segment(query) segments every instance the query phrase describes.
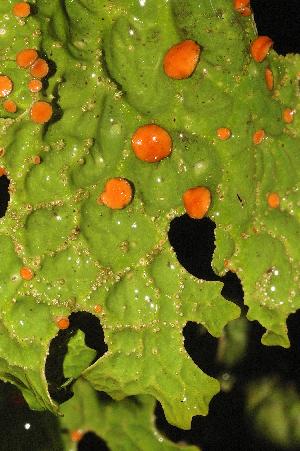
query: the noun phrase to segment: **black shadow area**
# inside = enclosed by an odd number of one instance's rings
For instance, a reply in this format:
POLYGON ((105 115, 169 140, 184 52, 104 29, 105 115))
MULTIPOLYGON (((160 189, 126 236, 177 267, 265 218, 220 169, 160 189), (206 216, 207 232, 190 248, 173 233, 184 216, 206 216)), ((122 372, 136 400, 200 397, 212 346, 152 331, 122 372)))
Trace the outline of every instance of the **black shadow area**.
POLYGON ((216 225, 212 220, 206 217, 199 220, 192 219, 186 214, 180 217, 177 217, 171 222, 168 236, 169 241, 175 252, 179 263, 191 274, 198 278, 209 281, 221 281, 224 285, 222 290, 222 294, 225 298, 234 302, 243 308, 243 291, 240 280, 235 273, 229 271, 224 277, 218 276, 213 270, 211 264, 213 255, 215 248, 215 241, 214 232, 216 225))
POLYGON ((184 345, 187 352, 197 366, 208 375, 212 377, 217 377, 219 372, 219 366, 216 358, 218 349, 218 339, 209 334, 205 328, 194 322, 188 322, 183 329, 184 345))
MULTIPOLYGON (((92 432, 87 432, 89 433, 86 433, 78 444, 78 451, 110 451, 110 449, 107 445, 105 441, 92 432)), ((120 451, 122 446, 120 443, 120 451)))
POLYGON ((279 54, 284 55, 288 53, 300 53, 300 5, 299 0, 251 0, 251 5, 259 35, 268 35, 274 42, 274 48, 279 54))
POLYGON ((10 182, 8 178, 4 175, 0 176, 0 218, 5 216, 5 215, 8 205, 10 199, 9 190, 9 186, 10 182))
POLYGON ((48 387, 50 395, 55 401, 60 403, 64 402, 72 397, 71 387, 63 373, 63 362, 68 350, 68 343, 71 337, 75 334, 78 329, 82 330, 85 334, 85 344, 89 347, 97 351, 96 360, 103 356, 108 349, 104 339, 104 335, 102 327, 98 318, 95 316, 87 312, 77 312, 71 314, 69 318, 70 322, 69 328, 65 330, 60 330, 55 338, 51 342, 45 368, 46 378, 48 382, 48 387))

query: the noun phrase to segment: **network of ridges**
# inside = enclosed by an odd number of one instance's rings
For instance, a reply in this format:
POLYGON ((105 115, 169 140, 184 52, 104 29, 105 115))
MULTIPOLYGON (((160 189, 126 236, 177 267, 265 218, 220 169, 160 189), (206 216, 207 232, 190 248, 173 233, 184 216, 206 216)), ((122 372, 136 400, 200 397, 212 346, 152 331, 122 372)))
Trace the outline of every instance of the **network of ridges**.
MULTIPOLYGON (((265 96, 259 99, 263 114, 257 115, 255 128, 251 126, 250 133, 261 128, 265 129, 266 137, 261 144, 249 146, 248 150, 254 158, 255 168, 252 186, 255 203, 251 208, 251 216, 248 223, 238 235, 228 230, 228 224, 215 218, 217 225, 217 246, 214 265, 221 271, 221 258, 225 258, 229 268, 236 271, 243 284, 245 302, 249 307, 248 315, 249 320, 258 320, 267 330, 262 339, 263 344, 289 347, 286 323, 286 318, 300 307, 299 288, 300 265, 299 226, 300 215, 299 188, 299 132, 300 128, 299 107, 299 80, 300 58, 298 54, 280 58, 273 50, 266 63, 262 65, 259 74, 262 80, 266 67, 270 67, 274 77, 274 89, 271 93, 259 85, 253 94, 258 98, 260 88, 265 96), (278 193, 280 198, 280 208, 269 208, 266 203, 267 195, 273 192, 278 193), (292 123, 284 123, 283 116, 286 107, 294 113, 292 123)), ((241 200, 240 209, 246 209, 248 202, 247 196, 238 191, 241 200)))
MULTIPOLYGON (((43 127, 32 123, 28 115, 32 100, 28 102, 26 110, 14 120, 3 120, 2 146, 5 150, 3 163, 11 181, 11 200, 5 217, 1 224, 1 237, 6 260, 1 281, 3 348, 12 348, 11 353, 2 352, 6 367, 1 374, 22 388, 32 407, 56 409, 48 394, 44 366, 51 339, 57 334, 56 319, 76 311, 88 311, 99 315, 109 351, 84 374, 95 386, 118 399, 131 394, 150 394, 160 400, 170 422, 188 429, 193 415, 207 413, 209 400, 218 390, 218 383, 196 367, 184 349, 182 330, 187 321, 202 322, 213 335, 220 335, 225 324, 239 314, 238 308, 220 297, 221 284, 196 281, 180 267, 166 238, 170 220, 183 211, 180 193, 199 181, 198 171, 187 177, 186 173, 198 159, 200 138, 191 133, 184 136, 173 124, 173 116, 168 119, 174 143, 174 156, 158 165, 148 165, 136 159, 130 149, 130 136, 138 125, 150 120, 135 109, 119 89, 117 80, 113 81, 108 77, 110 36, 123 22, 117 17, 124 14, 133 21, 133 5, 90 2, 37 1, 37 14, 28 18, 23 27, 31 24, 30 33, 39 36, 40 42, 19 38, 19 49, 31 46, 36 48, 55 64, 56 71, 48 80, 48 87, 44 92, 57 110, 55 120, 43 127), (132 204, 122 211, 111 211, 96 202, 107 178, 120 175, 134 183, 135 195, 132 204), (18 272, 23 264, 35 273, 31 281, 23 281, 18 272), (33 155, 40 155, 40 165, 32 165, 33 155), (190 158, 185 155, 188 142, 190 158)), ((163 12, 171 17, 168 5, 162 3, 155 13, 163 12)), ((8 63, 4 60, 1 69, 4 74, 8 63)), ((14 60, 16 49, 11 49, 10 59, 14 60)), ((7 1, 7 11, 12 6, 7 1)))
POLYGON ((103 397, 103 394, 98 394, 87 382, 80 378, 74 386, 74 397, 62 406, 62 411, 64 415, 60 421, 62 430, 66 431, 63 436, 66 449, 72 451, 77 449, 77 440, 79 441, 86 432, 93 432, 106 441, 111 451, 119 450, 121 446, 124 451, 136 451, 140 450, 147 451, 157 450, 168 451, 176 450, 189 451, 195 451, 199 449, 198 447, 172 443, 157 430, 154 421, 154 416, 155 400, 149 396, 130 397, 122 401, 118 402, 103 397))
POLYGON ((216 250, 214 258, 214 269, 221 274, 230 269, 237 272, 243 284, 249 319, 258 321, 268 330, 262 339, 265 344, 289 346, 285 318, 299 308, 299 163, 298 140, 300 119, 298 114, 300 57, 296 56, 279 57, 272 50, 264 62, 258 64, 250 55, 250 44, 255 37, 253 19, 234 12, 232 2, 221 2, 216 5, 210 2, 176 1, 167 8, 161 5, 153 8, 153 16, 149 18, 145 7, 136 21, 124 16, 115 22, 105 44, 105 54, 109 72, 126 93, 126 101, 149 121, 156 120, 168 130, 174 130, 176 154, 165 165, 169 168, 174 163, 177 174, 176 185, 172 185, 169 174, 161 170, 158 175, 159 189, 142 191, 148 208, 157 211, 157 199, 167 204, 168 196, 164 190, 163 181, 174 189, 181 193, 186 188, 180 184, 185 179, 179 174, 186 171, 191 185, 207 185, 213 192, 213 204, 208 215, 216 222, 216 250), (170 82, 162 72, 161 60, 164 52, 157 52, 158 47, 166 50, 174 43, 186 38, 193 39, 203 46, 200 62, 196 71, 190 79, 170 82), (279 209, 272 209, 267 202, 267 196, 275 191, 281 200, 279 209), (216 129, 225 126, 231 130, 231 138, 223 142, 218 139, 216 129), (274 88, 269 90, 264 77, 267 67, 273 72, 274 88), (264 129, 265 137, 260 144, 253 143, 253 134, 264 129), (288 107, 293 113, 293 120, 287 124, 284 120, 284 112, 288 107), (166 25, 164 30, 157 30, 155 19, 159 18, 166 25))
MULTIPOLYGON (((213 264, 220 273, 224 270, 224 260, 228 260, 242 280, 250 318, 259 320, 271 333, 268 343, 287 343, 284 327, 286 316, 297 309, 297 263, 289 261, 291 272, 281 267, 284 247, 291 246, 298 229, 291 225, 285 239, 275 240, 283 212, 285 193, 296 189, 291 162, 297 167, 296 141, 290 136, 298 123, 297 113, 293 125, 286 127, 281 120, 283 105, 267 91, 264 80, 265 63, 258 64, 249 57, 249 45, 254 36, 252 19, 240 16, 228 1, 220 1, 217 8, 209 1, 146 2, 143 7, 136 2, 51 1, 38 0, 36 4, 37 14, 29 18, 23 26, 9 19, 6 57, 1 63, 1 72, 5 72, 14 61, 16 52, 25 46, 37 47, 54 63, 56 71, 49 79, 45 94, 57 109, 56 120, 42 128, 28 119, 29 100, 23 115, 2 121, 3 163, 11 180, 11 202, 0 229, 8 263, 3 269, 1 297, 4 349, 14 345, 18 349, 38 343, 39 366, 35 366, 30 355, 33 375, 28 379, 25 352, 6 358, 3 376, 21 374, 15 382, 38 392, 37 404, 50 403, 43 368, 49 342, 56 332, 55 318, 80 310, 94 312, 95 305, 102 307, 101 321, 109 349, 106 355, 84 373, 98 390, 105 390, 118 399, 130 394, 149 393, 161 401, 169 421, 187 428, 193 415, 206 412, 209 399, 217 390, 217 383, 197 369, 184 351, 181 327, 189 320, 202 322, 212 334, 218 335, 227 321, 237 316, 237 308, 220 297, 220 284, 197 282, 180 269, 167 241, 168 224, 173 217, 182 213, 181 194, 190 186, 204 185, 209 187, 213 200, 209 215, 217 224, 217 248, 213 264), (173 140, 172 157, 154 165, 138 161, 131 151, 130 139, 137 126, 156 122, 170 132, 173 140), (169 80, 162 71, 162 56, 170 46, 184 38, 195 39, 203 47, 200 62, 192 77, 183 81, 169 80), (125 177, 135 185, 134 203, 122 211, 112 212, 96 202, 106 180, 116 176, 125 177), (280 275, 276 289, 282 299, 273 302, 273 291, 257 301, 257 294, 265 283, 264 276, 275 271, 280 275), (266 194, 275 189, 282 197, 281 210, 268 210, 266 194), (32 268, 36 277, 30 282, 22 282, 18 269, 24 264, 32 268), (267 139, 256 149, 252 143, 253 132, 261 128, 266 129, 267 139), (216 128, 227 126, 232 130, 231 138, 221 143, 216 136, 216 128), (281 142, 289 148, 286 159, 272 155, 281 142), (33 155, 41 155, 41 165, 32 165, 33 155), (259 249, 270 246, 263 259, 257 254, 259 249), (275 179, 272 170, 275 164, 279 175, 275 179), (17 306, 20 321, 12 311, 17 306), (296 296, 288 296, 292 285, 296 296), (18 36, 11 47, 11 35, 18 36), (21 26, 22 33, 17 34, 16 26, 21 26)), ((273 55, 276 86, 284 83, 285 62, 277 63, 273 55)), ((289 89, 282 89, 284 100, 294 109, 289 89)), ((3 3, 10 11, 11 1, 3 3)))

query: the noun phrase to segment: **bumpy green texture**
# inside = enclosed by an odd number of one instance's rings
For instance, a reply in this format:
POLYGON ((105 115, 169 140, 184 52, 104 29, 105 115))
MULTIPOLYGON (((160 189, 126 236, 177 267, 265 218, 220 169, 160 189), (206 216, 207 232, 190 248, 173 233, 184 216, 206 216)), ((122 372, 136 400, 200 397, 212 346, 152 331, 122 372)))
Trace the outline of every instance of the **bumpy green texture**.
POLYGON ((65 377, 68 378, 75 379, 81 375, 82 371, 86 369, 92 362, 95 358, 97 353, 94 349, 87 347, 85 343, 85 334, 79 329, 74 336, 69 340, 68 345, 67 353, 63 362, 63 372, 65 377))
POLYGON ((128 0, 39 0, 35 2, 36 13, 20 22, 11 15, 12 0, 5 0, 0 3, 1 52, 0 71, 14 80, 13 98, 18 104, 18 114, 1 114, 1 147, 6 150, 1 160, 11 181, 11 198, 7 212, 0 224, 0 246, 3 263, 0 268, 0 376, 19 386, 32 407, 57 411, 57 406, 50 397, 45 376, 45 364, 50 342, 57 334, 56 318, 78 311, 91 312, 100 318, 108 348, 107 353, 81 374, 92 386, 118 400, 130 395, 151 395, 161 402, 169 422, 188 429, 192 416, 207 413, 209 400, 218 390, 219 384, 196 367, 184 349, 182 329, 189 320, 201 323, 213 336, 219 336, 225 324, 239 315, 238 308, 221 297, 222 283, 197 280, 179 266, 167 236, 170 220, 184 213, 181 196, 187 188, 206 185, 213 195, 209 215, 216 223, 216 249, 213 262, 216 272, 222 274, 230 268, 236 271, 243 284, 249 319, 259 321, 267 330, 263 340, 266 344, 289 346, 285 318, 299 307, 299 143, 298 86, 299 58, 280 58, 272 51, 266 61, 258 64, 250 58, 249 45, 256 35, 253 20, 234 11, 230 0, 189 0, 128 0), (173 155, 159 163, 150 164, 137 159, 131 149, 130 139, 137 127, 150 123, 158 124, 169 132, 173 141, 173 155), (193 75, 185 80, 171 80, 163 73, 162 62, 166 50, 183 39, 195 39, 202 47, 200 61, 193 75), (50 75, 41 94, 30 94, 27 88, 28 72, 16 67, 15 54, 24 48, 35 48, 52 63, 50 75), (134 185, 134 201, 124 210, 114 211, 96 201, 110 177, 124 177, 134 185), (32 101, 42 98, 52 103, 55 111, 54 120, 45 126, 34 124, 28 114, 32 101), (275 80, 274 92, 267 91, 264 79, 266 65, 271 65, 275 80), (282 199, 279 210, 267 206, 267 193, 277 191, 282 199), (287 126, 281 119, 285 106, 296 110, 293 123, 287 126), (228 141, 220 141, 215 133, 218 127, 230 127, 232 135, 228 141), (34 272, 34 279, 24 282, 19 275, 20 266, 29 266, 34 272), (259 146, 252 143, 252 134, 263 127, 267 136, 259 146), (42 164, 34 165, 32 159, 38 154, 42 164), (95 305, 101 305, 102 313, 95 313, 95 305))
MULTIPOLYGON (((46 408, 56 411, 57 407, 49 395, 45 374, 45 363, 51 339, 57 334, 56 318, 78 311, 94 312, 95 305, 101 305, 103 313, 99 313, 109 351, 84 372, 84 376, 96 389, 104 391, 116 399, 138 394, 152 395, 161 402, 170 422, 188 429, 193 415, 207 413, 209 399, 219 390, 219 384, 196 367, 184 349, 182 330, 187 321, 199 321, 214 335, 219 335, 225 323, 239 315, 237 307, 223 300, 220 294, 222 285, 194 279, 180 267, 168 242, 167 233, 171 218, 182 214, 181 193, 199 180, 197 173, 187 175, 199 157, 199 138, 188 131, 183 140, 180 136, 182 127, 175 127, 171 104, 179 87, 163 77, 161 66, 162 53, 177 37, 170 7, 166 3, 147 5, 145 9, 137 7, 136 2, 52 2, 40 1, 36 3, 37 13, 21 24, 10 14, 11 2, 2 3, 3 26, 8 31, 2 35, 4 54, 1 72, 9 74, 15 83, 16 102, 26 88, 28 73, 16 67, 14 54, 24 48, 36 48, 53 63, 54 72, 42 94, 28 99, 16 120, 2 119, 2 145, 5 149, 3 162, 11 182, 11 200, 5 217, 1 224, 1 248, 6 261, 1 270, 1 377, 19 385, 32 408, 46 408), (153 166, 137 160, 130 148, 130 138, 137 126, 151 121, 158 121, 171 132, 174 142, 173 157, 153 166), (135 188, 134 200, 128 209, 113 211, 95 201, 103 189, 106 180, 113 176, 122 176, 131 181, 135 188), (63 115, 45 127, 33 124, 28 116, 28 109, 36 97, 51 101, 63 115), (155 77, 163 78, 166 89, 147 99, 147 75, 151 67, 155 77), (141 73, 135 81, 132 75, 132 88, 118 77, 127 76, 128 68, 136 63, 141 73), (35 274, 32 281, 23 281, 18 274, 22 265, 32 268, 35 274), (163 14, 170 30, 162 32, 155 23, 163 14), (41 157, 41 165, 33 165, 31 158, 37 154, 41 157), (193 156, 190 160, 184 155, 188 150, 193 156), (157 47, 157 40, 162 41, 161 51, 157 47), (13 67, 16 74, 9 73, 9 67, 13 67), (139 61, 141 51, 145 61, 139 61), (123 84, 123 95, 118 83, 123 84)), ((72 353, 64 368, 67 377, 72 353)), ((183 109, 177 116, 184 121, 183 109)), ((81 359, 86 363, 86 352, 81 359)), ((77 365, 78 355, 73 354, 77 365)))
POLYGON ((74 397, 61 407, 64 415, 61 421, 61 427, 67 432, 64 434, 65 448, 72 451, 77 449, 77 443, 72 440, 72 433, 77 432, 84 434, 88 432, 93 432, 105 440, 108 446, 111 451, 117 451, 121 449, 125 451, 150 451, 154 450, 161 451, 195 451, 200 449, 194 446, 177 445, 169 441, 157 431, 154 422, 154 414, 155 400, 149 396, 129 397, 124 400, 117 402, 107 398, 97 392, 91 387, 89 383, 80 378, 74 385, 74 397))

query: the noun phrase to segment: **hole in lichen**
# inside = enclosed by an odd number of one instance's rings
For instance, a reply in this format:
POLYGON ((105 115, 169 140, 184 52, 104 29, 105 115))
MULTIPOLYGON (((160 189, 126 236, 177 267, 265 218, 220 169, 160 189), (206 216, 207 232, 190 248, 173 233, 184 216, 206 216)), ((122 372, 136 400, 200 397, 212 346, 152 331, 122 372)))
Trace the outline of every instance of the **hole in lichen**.
MULTIPOLYGON (((85 434, 81 440, 78 445, 78 451, 110 451, 110 449, 107 445, 105 441, 95 434, 91 432, 89 432, 85 434)), ((122 446, 120 443, 120 450, 122 446)))
POLYGON ((63 369, 63 362, 68 350, 67 346, 70 339, 75 332, 70 328, 68 329, 59 331, 56 337, 51 341, 49 349, 49 353, 46 360, 45 371, 46 377, 48 384, 48 388, 50 395, 55 401, 60 403, 66 401, 72 397, 72 393, 69 386, 65 386, 67 380, 64 376, 63 369))
POLYGON ((87 312, 77 312, 71 314, 70 319, 70 323, 72 328, 77 330, 78 329, 82 330, 85 334, 85 342, 87 346, 97 351, 96 359, 98 359, 102 356, 107 352, 108 348, 104 340, 104 335, 102 327, 98 318, 95 316, 87 312))
POLYGON ((157 429, 164 435, 169 439, 175 442, 177 442, 181 439, 182 433, 180 429, 169 424, 166 419, 165 416, 163 409, 160 403, 158 402, 156 403, 155 414, 155 421, 157 429))
POLYGON ((255 20, 259 35, 268 35, 274 42, 274 48, 279 54, 284 55, 288 53, 300 53, 300 43, 298 38, 300 25, 300 15, 299 0, 276 0, 276 2, 268 0, 251 0, 251 6, 254 12, 255 20))
POLYGON ((219 369, 216 361, 216 357, 218 344, 218 340, 210 335, 205 328, 198 324, 194 322, 188 322, 183 330, 184 342, 184 346, 187 352, 197 366, 201 368, 208 375, 216 377, 218 373, 219 369))
POLYGON ((300 349, 299 345, 300 337, 300 330, 299 326, 300 320, 300 309, 296 313, 289 315, 287 322, 288 332, 291 346, 286 349, 279 346, 266 346, 261 344, 261 338, 265 330, 257 321, 249 323, 248 349, 244 359, 241 362, 234 370, 237 376, 243 378, 243 382, 250 381, 266 377, 270 379, 274 376, 284 384, 289 384, 296 387, 300 396, 300 369, 299 365, 300 357, 300 349))
POLYGON ((187 271, 196 277, 211 281, 220 279, 214 272, 211 266, 212 257, 215 248, 214 239, 214 235, 215 223, 206 217, 200 220, 191 219, 188 215, 184 215, 171 221, 169 233, 169 240, 176 253, 179 262, 187 271))
POLYGON ((3 175, 1 176, 0 177, 0 218, 4 216, 6 212, 10 198, 9 191, 9 186, 10 182, 8 178, 4 175, 3 175))
POLYGON ((214 222, 206 217, 200 220, 191 219, 186 215, 174 219, 170 224, 169 235, 169 240, 171 245, 175 251, 179 262, 188 272, 196 277, 209 281, 220 281, 224 283, 222 294, 224 298, 235 302, 242 307, 243 305, 243 291, 241 283, 236 274, 229 271, 223 278, 214 273, 211 264, 215 247, 214 240, 214 231, 216 226, 214 222))
POLYGON ((221 293, 224 298, 231 301, 235 302, 243 311, 248 309, 243 304, 244 294, 241 282, 236 274, 230 271, 224 276, 219 279, 224 283, 221 293))
POLYGON ((49 353, 46 362, 45 371, 50 395, 55 401, 60 403, 65 401, 72 397, 72 393, 68 381, 65 377, 63 371, 63 365, 64 359, 68 351, 68 343, 71 337, 74 336, 78 329, 85 333, 85 344, 98 352, 94 361, 100 358, 108 349, 104 339, 104 334, 99 319, 95 316, 87 312, 77 312, 71 314, 69 318, 70 322, 70 325, 68 329, 59 331, 56 337, 50 342, 49 353))

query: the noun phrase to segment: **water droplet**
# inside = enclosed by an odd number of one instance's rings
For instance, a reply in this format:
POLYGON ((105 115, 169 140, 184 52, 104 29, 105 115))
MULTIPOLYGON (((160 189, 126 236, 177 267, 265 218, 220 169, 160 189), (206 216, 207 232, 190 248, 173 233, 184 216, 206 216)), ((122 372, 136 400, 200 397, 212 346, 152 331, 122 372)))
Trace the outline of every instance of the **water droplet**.
POLYGON ((198 175, 202 173, 206 170, 207 170, 208 164, 208 162, 203 160, 198 162, 194 165, 194 170, 197 176, 198 175))

